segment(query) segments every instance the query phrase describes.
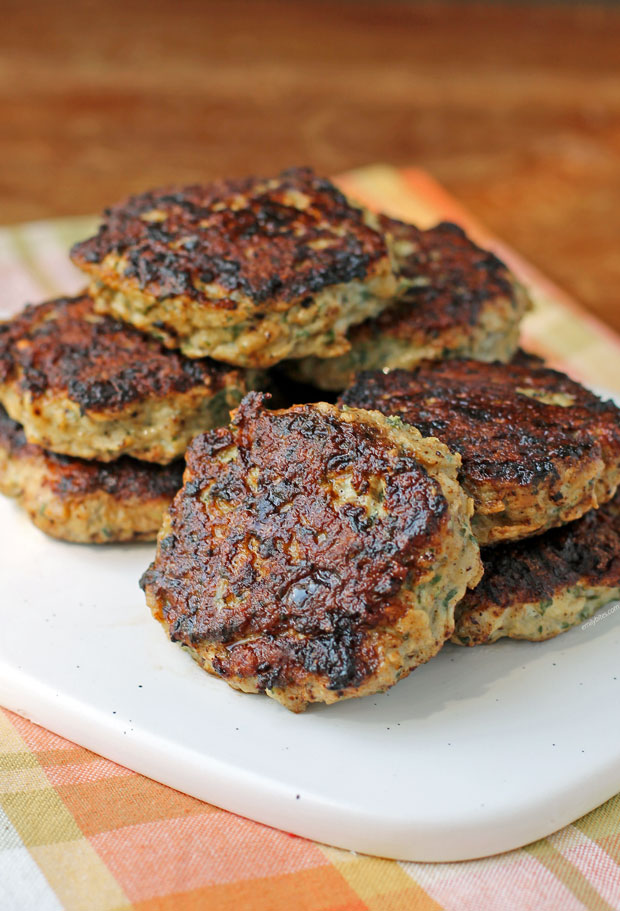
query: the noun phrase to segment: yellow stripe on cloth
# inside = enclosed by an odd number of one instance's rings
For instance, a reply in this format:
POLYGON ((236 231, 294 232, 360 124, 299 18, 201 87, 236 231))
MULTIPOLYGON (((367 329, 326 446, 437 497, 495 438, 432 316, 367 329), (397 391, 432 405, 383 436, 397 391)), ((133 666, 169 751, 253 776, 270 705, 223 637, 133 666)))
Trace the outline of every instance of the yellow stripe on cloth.
POLYGON ((442 906, 432 899, 424 889, 407 875, 398 863, 382 859, 363 856, 339 849, 323 846, 323 852, 364 902, 369 911, 441 911, 442 906))

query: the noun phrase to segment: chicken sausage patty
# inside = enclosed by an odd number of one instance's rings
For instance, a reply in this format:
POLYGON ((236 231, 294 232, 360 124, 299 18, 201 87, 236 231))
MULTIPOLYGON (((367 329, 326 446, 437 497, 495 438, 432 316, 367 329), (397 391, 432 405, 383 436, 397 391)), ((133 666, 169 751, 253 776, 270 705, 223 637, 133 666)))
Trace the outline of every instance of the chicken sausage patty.
POLYGON ((347 349, 346 328, 382 310, 398 288, 387 242, 374 216, 351 204, 331 182, 306 169, 292 169, 274 177, 217 181, 203 186, 158 189, 135 196, 106 211, 98 235, 73 247, 72 260, 93 278, 91 289, 100 310, 113 314, 159 337, 168 347, 178 347, 189 357, 207 356, 242 366, 267 367, 286 357, 339 354, 347 349))
POLYGON ((612 500, 575 521, 531 539, 483 549, 484 576, 476 588, 467 593, 456 609, 456 627, 452 642, 469 646, 493 642, 502 637, 538 641, 553 637, 588 619, 600 608, 612 600, 620 598, 620 492, 612 500))
POLYGON ((0 325, 0 401, 12 418, 22 425, 28 440, 54 452, 107 462, 125 454, 147 461, 166 463, 182 455, 193 435, 228 422, 230 408, 236 406, 255 377, 205 358, 197 362, 165 349, 159 342, 112 318, 95 313, 92 298, 86 295, 64 298, 26 307, 22 313, 0 325))
POLYGON ((575 519, 612 497, 620 480, 620 410, 610 401, 604 401, 565 375, 537 364, 526 357, 509 364, 456 360, 423 363, 412 371, 370 372, 360 374, 355 384, 341 396, 340 402, 351 407, 375 409, 416 426, 424 436, 435 436, 463 458, 459 479, 476 506, 471 526, 480 544, 524 538, 575 519))
POLYGON ((53 454, 27 441, 20 425, 13 421, 0 405, 0 492, 17 500, 37 527, 49 535, 66 541, 82 543, 104 543, 155 540, 165 511, 182 482, 183 462, 179 461, 163 466, 148 464, 126 457, 110 463, 102 463, 53 454))
POLYGON ((245 692, 264 692, 295 712, 304 710, 308 703, 334 701, 384 690, 434 655, 452 633, 454 607, 469 585, 475 585, 480 576, 479 553, 468 522, 472 504, 455 480, 460 461, 442 444, 377 413, 341 409, 322 403, 269 412, 258 393, 246 396, 229 427, 196 437, 188 451, 184 485, 171 506, 159 536, 156 558, 142 579, 149 607, 173 640, 182 643, 205 669, 245 692))

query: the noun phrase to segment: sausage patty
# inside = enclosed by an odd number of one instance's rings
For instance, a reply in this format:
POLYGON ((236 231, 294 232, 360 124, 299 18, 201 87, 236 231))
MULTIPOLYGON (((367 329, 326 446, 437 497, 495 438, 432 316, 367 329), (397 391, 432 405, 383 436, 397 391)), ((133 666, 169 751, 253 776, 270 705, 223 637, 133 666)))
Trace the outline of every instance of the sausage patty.
POLYGON ((112 318, 95 313, 92 298, 85 296, 64 298, 29 307, 9 321, 0 324, 0 400, 12 418, 23 425, 28 440, 50 450, 77 457, 109 461, 125 454, 148 461, 166 463, 182 455, 193 435, 228 422, 230 409, 238 404, 248 385, 255 380, 244 372, 207 359, 196 361, 166 350, 159 342, 112 318))
POLYGON ((418 428, 426 436, 435 436, 463 458, 459 479, 476 504, 472 527, 480 545, 528 537, 577 518, 612 497, 620 479, 620 410, 610 401, 605 402, 565 375, 524 358, 509 364, 456 360, 423 363, 412 371, 368 372, 359 375, 355 384, 340 397, 346 406, 373 409, 393 415, 418 428))
POLYGON ((494 641, 502 637, 539 641, 553 637, 586 620, 598 609, 612 600, 620 598, 620 493, 614 499, 573 522, 529 540, 503 544, 482 550, 484 575, 479 585, 465 596, 456 608, 456 629, 451 641, 458 644, 471 646, 494 641))
POLYGON ((102 543, 155 540, 164 512, 182 483, 183 461, 178 461, 166 466, 143 463, 127 457, 108 463, 89 461, 54 454, 27 442, 22 429, 0 406, 0 492, 18 500, 36 526, 49 535, 68 541, 83 543, 102 543))
POLYGON ((242 366, 267 367, 286 357, 338 354, 347 349, 346 328, 382 310, 398 288, 387 242, 374 216, 351 204, 333 184, 307 169, 291 169, 274 178, 223 180, 202 186, 157 189, 133 197, 107 210, 97 236, 73 246, 72 261, 91 276, 98 307, 158 336, 168 347, 178 347, 189 357, 208 356, 242 366))
POLYGON ((378 414, 320 403, 271 412, 264 407, 261 395, 253 393, 244 399, 230 427, 196 437, 188 451, 184 485, 171 506, 159 536, 156 558, 142 579, 149 607, 174 641, 181 642, 205 669, 245 692, 265 692, 293 711, 302 711, 311 702, 327 702, 384 690, 435 654, 453 631, 453 609, 468 585, 475 585, 480 576, 479 552, 468 523, 472 505, 456 481, 459 460, 441 444, 378 414))

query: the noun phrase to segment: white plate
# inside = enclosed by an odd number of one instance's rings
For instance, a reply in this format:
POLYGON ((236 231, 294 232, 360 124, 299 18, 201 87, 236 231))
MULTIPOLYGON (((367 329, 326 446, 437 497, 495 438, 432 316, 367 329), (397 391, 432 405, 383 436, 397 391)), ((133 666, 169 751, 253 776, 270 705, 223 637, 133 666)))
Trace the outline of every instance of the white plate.
POLYGON ((511 849, 555 831, 620 791, 620 610, 601 610, 598 622, 542 644, 502 642, 487 648, 462 649, 448 644, 436 658, 384 695, 313 709, 296 717, 267 697, 242 695, 200 670, 188 655, 168 641, 147 610, 137 581, 153 554, 153 546, 86 547, 55 542, 36 530, 12 502, 2 499, 0 506, 0 703, 92 750, 163 783, 237 813, 316 840, 367 853, 409 860, 440 861, 468 859, 511 849))

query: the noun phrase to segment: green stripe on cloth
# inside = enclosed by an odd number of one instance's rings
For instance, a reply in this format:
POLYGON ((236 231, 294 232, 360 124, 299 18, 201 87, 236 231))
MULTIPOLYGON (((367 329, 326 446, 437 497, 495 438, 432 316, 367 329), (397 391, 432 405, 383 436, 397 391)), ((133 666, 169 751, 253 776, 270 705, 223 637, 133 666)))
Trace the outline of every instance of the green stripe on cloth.
POLYGON ((35 768, 39 768, 39 762, 36 756, 31 752, 20 752, 0 753, 0 766, 3 770, 12 771, 35 768))
MULTIPOLYGON (((609 854, 616 863, 620 865, 620 793, 589 814, 576 821, 574 825, 609 854)), ((620 880, 620 868, 618 874, 620 880)))
POLYGON ((587 879, 576 867, 551 845, 548 839, 543 839, 527 846, 523 850, 533 856, 570 890, 575 897, 584 904, 588 911, 619 911, 606 902, 587 879))

